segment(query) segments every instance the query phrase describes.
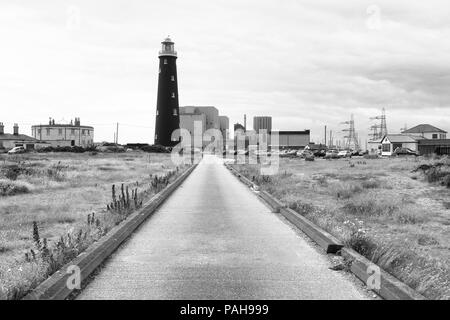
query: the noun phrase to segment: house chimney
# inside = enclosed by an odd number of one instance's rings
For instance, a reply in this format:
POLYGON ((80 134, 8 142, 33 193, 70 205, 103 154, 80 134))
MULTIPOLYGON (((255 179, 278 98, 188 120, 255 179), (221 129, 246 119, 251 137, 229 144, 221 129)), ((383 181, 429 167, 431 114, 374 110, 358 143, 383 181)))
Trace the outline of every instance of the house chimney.
POLYGON ((0 135, 3 135, 4 133, 4 127, 3 122, 0 122, 0 135))
POLYGON ((15 135, 19 135, 19 127, 17 123, 15 123, 13 127, 13 134, 15 135))

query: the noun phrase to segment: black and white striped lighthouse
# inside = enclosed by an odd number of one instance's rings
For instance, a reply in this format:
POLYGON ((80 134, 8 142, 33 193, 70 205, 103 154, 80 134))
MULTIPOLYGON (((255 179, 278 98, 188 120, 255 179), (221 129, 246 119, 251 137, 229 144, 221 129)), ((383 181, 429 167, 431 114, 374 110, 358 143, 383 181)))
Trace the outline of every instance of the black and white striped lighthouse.
POLYGON ((180 124, 179 117, 179 107, 176 63, 177 53, 174 49, 174 43, 168 36, 162 43, 162 49, 159 53, 159 70, 158 91, 156 117, 155 134, 154 143, 165 146, 173 146, 177 144, 180 139, 171 137, 174 130, 179 129, 180 124))

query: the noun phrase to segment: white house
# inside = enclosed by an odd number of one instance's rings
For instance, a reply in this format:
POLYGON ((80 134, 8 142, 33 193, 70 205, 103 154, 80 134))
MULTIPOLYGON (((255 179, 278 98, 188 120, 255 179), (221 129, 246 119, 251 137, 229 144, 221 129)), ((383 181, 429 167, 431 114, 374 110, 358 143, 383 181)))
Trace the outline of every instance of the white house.
POLYGON ((32 125, 32 136, 36 139, 47 142, 53 147, 77 146, 88 147, 93 145, 94 133, 94 128, 90 126, 82 126, 79 118, 75 118, 75 121, 68 124, 60 124, 56 123, 51 118, 48 124, 32 125))
POLYGON ((447 132, 441 129, 440 129, 428 124, 421 124, 401 132, 404 134, 421 138, 430 139, 446 139, 446 136, 447 132))

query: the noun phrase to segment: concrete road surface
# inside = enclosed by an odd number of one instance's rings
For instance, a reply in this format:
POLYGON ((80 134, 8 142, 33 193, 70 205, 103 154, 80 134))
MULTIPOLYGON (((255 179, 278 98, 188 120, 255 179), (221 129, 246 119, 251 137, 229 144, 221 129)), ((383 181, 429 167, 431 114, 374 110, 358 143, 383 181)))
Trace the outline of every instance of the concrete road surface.
POLYGON ((118 249, 106 263, 105 267, 77 298, 80 299, 364 299, 369 296, 352 281, 349 275, 329 270, 330 263, 325 254, 320 252, 286 222, 273 213, 246 187, 224 167, 220 160, 212 156, 206 156, 187 179, 158 210, 155 214, 140 227, 131 238, 118 249))

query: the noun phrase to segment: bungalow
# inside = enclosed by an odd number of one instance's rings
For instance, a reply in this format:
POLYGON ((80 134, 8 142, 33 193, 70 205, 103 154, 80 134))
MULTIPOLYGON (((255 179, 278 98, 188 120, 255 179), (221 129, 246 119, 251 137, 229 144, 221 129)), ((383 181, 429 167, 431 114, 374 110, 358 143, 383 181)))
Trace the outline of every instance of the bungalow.
POLYGON ((45 142, 40 141, 34 138, 23 134, 19 134, 19 128, 17 124, 14 124, 13 130, 13 134, 5 133, 4 130, 4 126, 2 122, 0 122, 0 150, 6 151, 11 149, 15 147, 22 146, 29 150, 31 150, 39 147, 45 145, 45 142))
POLYGON ((394 151, 398 148, 407 148, 412 150, 418 152, 418 140, 422 139, 419 137, 401 134, 387 134, 381 141, 381 156, 391 156, 394 151))

